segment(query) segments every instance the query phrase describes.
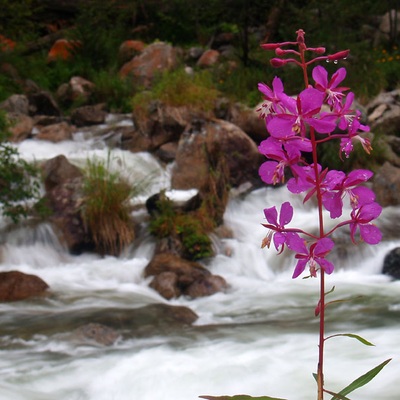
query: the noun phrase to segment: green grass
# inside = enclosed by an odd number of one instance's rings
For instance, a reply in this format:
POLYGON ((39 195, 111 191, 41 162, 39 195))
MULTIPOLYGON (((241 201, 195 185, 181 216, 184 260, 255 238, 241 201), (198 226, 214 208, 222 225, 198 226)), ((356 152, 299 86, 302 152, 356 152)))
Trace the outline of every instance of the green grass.
POLYGON ((133 222, 131 218, 131 208, 129 203, 132 198, 140 193, 143 188, 143 182, 132 185, 120 176, 119 172, 113 172, 110 167, 110 157, 107 161, 95 159, 87 160, 85 170, 83 190, 84 194, 84 201, 82 207, 82 214, 86 227, 92 238, 96 249, 101 254, 119 255, 123 249, 133 241, 135 236, 134 231, 133 222))

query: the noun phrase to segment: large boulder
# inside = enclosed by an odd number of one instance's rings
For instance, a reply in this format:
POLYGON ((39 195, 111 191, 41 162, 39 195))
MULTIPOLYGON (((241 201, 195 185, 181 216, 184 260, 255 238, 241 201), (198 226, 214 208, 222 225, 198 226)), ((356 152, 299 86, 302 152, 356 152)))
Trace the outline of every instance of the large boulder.
POLYGON ((95 87, 94 83, 83 78, 79 76, 75 76, 70 79, 70 81, 59 86, 56 93, 58 100, 62 103, 67 105, 71 104, 76 101, 78 101, 82 104, 86 104, 92 95, 94 91, 95 87))
POLYGON ((125 40, 120 46, 118 52, 118 59, 121 63, 125 63, 129 61, 135 56, 136 56, 142 52, 146 46, 145 43, 139 40, 125 40))
POLYGON ((143 117, 133 111, 133 118, 134 122, 141 134, 150 139, 152 149, 157 149, 166 143, 177 142, 187 126, 193 118, 193 114, 189 108, 185 106, 178 107, 166 105, 159 101, 155 101, 150 104, 143 117))
POLYGON ((146 86, 150 86, 154 78, 157 74, 174 69, 178 64, 177 52, 175 48, 169 44, 162 42, 156 42, 146 47, 142 52, 142 53, 136 56, 130 61, 124 64, 120 70, 120 75, 123 77, 131 77, 135 79, 135 82, 146 86))
POLYGON ((392 91, 381 93, 366 106, 368 117, 368 123, 370 126, 372 131, 382 133, 386 135, 391 135, 400 136, 400 88, 392 91))
POLYGON ((385 162, 379 169, 375 175, 373 181, 373 189, 376 195, 377 202, 383 206, 383 207, 400 204, 400 168, 394 166, 388 162, 385 162))
POLYGON ((248 135, 235 125, 229 122, 217 119, 207 120, 203 119, 192 122, 181 136, 174 166, 172 170, 171 182, 172 188, 177 189, 203 188, 209 178, 209 175, 218 163, 226 165, 228 174, 228 184, 235 187, 248 182, 259 184, 258 169, 262 160, 256 144, 248 135))
POLYGON ((38 133, 35 138, 41 140, 46 140, 55 143, 60 142, 66 140, 72 140, 72 135, 75 130, 75 128, 67 123, 68 122, 63 121, 58 123, 45 126, 40 128, 38 133))
POLYGON ((216 275, 212 275, 207 269, 197 262, 186 260, 176 255, 169 253, 157 253, 152 259, 145 269, 145 276, 154 276, 150 286, 159 292, 165 298, 170 299, 182 295, 186 295, 193 298, 207 296, 226 289, 227 285, 225 279, 216 275))
POLYGON ((2 102, 0 104, 0 109, 7 111, 5 112, 14 113, 28 115, 29 113, 29 101, 26 95, 20 94, 14 94, 2 102))
POLYGON ((11 132, 11 136, 10 140, 13 142, 20 142, 28 138, 31 134, 34 126, 34 122, 32 118, 27 115, 19 113, 8 113, 7 118, 10 124, 9 132, 11 132))
POLYGON ((393 249, 385 256, 383 264, 382 272, 383 274, 388 275, 397 280, 400 279, 400 247, 397 247, 393 249))
POLYGON ((49 286, 40 278, 34 275, 27 274, 17 271, 9 271, 5 272, 0 272, 0 301, 16 301, 44 295, 49 286))
POLYGON ((79 254, 85 251, 93 251, 95 247, 91 237, 88 233, 85 227, 81 212, 81 207, 84 201, 82 189, 82 178, 79 176, 71 179, 67 179, 63 182, 57 185, 47 192, 45 197, 47 205, 51 211, 51 221, 55 227, 62 243, 64 243, 72 254, 79 254))
POLYGON ((51 219, 52 223, 56 226, 57 230, 62 242, 65 243, 69 250, 73 253, 79 253, 87 249, 87 235, 84 228, 84 224, 79 211, 79 207, 83 201, 83 195, 81 191, 82 183, 82 178, 77 178, 73 179, 69 179, 55 187, 46 193, 47 204, 52 212, 51 219))
POLYGON ((97 345, 110 346, 114 344, 122 336, 116 330, 106 325, 98 323, 89 323, 79 327, 73 332, 72 337, 74 341, 84 342, 86 344, 92 344, 97 345))
POLYGON ((265 119, 260 118, 259 112, 257 111, 258 107, 254 108, 249 107, 239 103, 234 103, 229 107, 228 116, 228 120, 239 127, 247 134, 258 144, 262 141, 266 139, 269 135, 266 129, 265 119))
POLYGON ((50 191, 55 187, 68 181, 77 178, 81 178, 83 175, 80 169, 74 165, 69 162, 67 158, 63 155, 60 155, 47 160, 43 163, 41 167, 42 171, 42 175, 44 182, 46 191, 50 191))
POLYGON ((95 105, 89 105, 76 108, 71 114, 71 121, 78 127, 103 124, 105 121, 107 114, 105 110, 105 104, 97 104, 95 105))
POLYGON ((61 116, 61 112, 59 107, 57 103, 53 97, 51 93, 43 90, 39 90, 29 94, 28 96, 29 102, 29 111, 31 115, 38 115, 57 116, 61 116))

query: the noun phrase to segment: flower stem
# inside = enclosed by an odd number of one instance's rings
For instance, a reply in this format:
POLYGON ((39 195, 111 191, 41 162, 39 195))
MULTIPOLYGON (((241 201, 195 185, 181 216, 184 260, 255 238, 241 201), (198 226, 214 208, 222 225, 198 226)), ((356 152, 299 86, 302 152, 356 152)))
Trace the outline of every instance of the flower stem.
POLYGON ((323 268, 320 271, 320 288, 319 311, 320 311, 319 316, 319 351, 318 364, 317 375, 318 395, 317 400, 323 400, 324 378, 324 346, 325 340, 324 336, 325 324, 325 274, 323 268))
MULTIPOLYGON (((319 350, 317 374, 318 394, 317 400, 323 400, 324 386, 324 344, 325 340, 324 336, 325 328, 325 272, 321 267, 320 272, 320 296, 318 305, 319 311, 319 350)), ((319 226, 319 235, 321 239, 325 234, 324 232, 323 211, 321 187, 320 176, 318 168, 317 143, 314 128, 310 126, 310 137, 312 144, 312 149, 313 165, 315 174, 316 192, 318 208, 319 226)))

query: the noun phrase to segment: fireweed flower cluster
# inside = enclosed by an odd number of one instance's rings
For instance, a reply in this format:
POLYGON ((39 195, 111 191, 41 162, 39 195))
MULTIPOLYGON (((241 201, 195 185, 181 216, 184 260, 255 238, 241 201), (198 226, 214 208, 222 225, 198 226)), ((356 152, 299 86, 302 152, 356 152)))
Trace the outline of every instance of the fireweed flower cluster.
MULTIPOLYGON (((304 38, 305 34, 300 28, 295 42, 270 43, 262 45, 263 49, 275 51, 276 57, 271 60, 272 67, 281 67, 292 62, 300 67, 303 73, 305 88, 295 98, 286 94, 283 83, 278 76, 273 79, 271 87, 264 83, 259 83, 258 87, 265 99, 259 109, 260 117, 264 119, 269 137, 259 144, 259 151, 268 159, 259 168, 259 175, 265 183, 271 185, 286 183, 286 187, 291 193, 304 195, 303 203, 316 198, 319 228, 318 234, 307 232, 302 229, 290 226, 294 215, 294 207, 286 200, 278 210, 275 206, 264 209, 265 223, 261 224, 268 230, 261 247, 270 247, 272 243, 280 254, 286 249, 294 253, 295 265, 292 278, 300 277, 308 267, 309 276, 319 278, 319 298, 314 315, 319 317, 319 332, 317 372, 314 376, 318 392, 317 400, 323 400, 326 393, 333 399, 348 399, 347 394, 371 381, 390 360, 385 361, 355 380, 339 392, 326 389, 324 382, 324 348, 326 340, 339 336, 354 338, 367 345, 373 345, 358 335, 345 333, 325 336, 325 308, 336 301, 326 303, 326 296, 334 291, 325 291, 325 275, 334 272, 334 265, 328 258, 335 245, 332 235, 339 228, 348 227, 353 244, 363 241, 369 244, 378 244, 383 236, 373 222, 380 214, 382 209, 375 201, 375 193, 365 185, 374 176, 370 170, 358 169, 347 173, 326 168, 319 164, 317 148, 333 140, 340 141, 340 156, 349 157, 353 149, 353 141, 359 141, 368 155, 372 149, 371 144, 363 134, 370 129, 361 123, 359 111, 353 108, 354 94, 341 84, 346 76, 346 68, 339 68, 330 78, 327 70, 321 66, 313 66, 318 60, 335 63, 347 57, 349 51, 345 50, 331 55, 324 55, 326 49, 322 47, 311 48, 306 46, 304 38), (324 214, 339 222, 329 232, 324 229, 324 214), (308 82, 308 67, 312 65, 312 82, 308 82), (345 208, 349 215, 343 215, 345 208), (350 207, 344 207, 347 202, 350 207)), ((199 396, 208 400, 223 400, 231 397, 199 396)), ((253 396, 233 396, 231 400, 239 400, 253 396)), ((274 399, 271 397, 257 397, 257 399, 274 399)))
POLYGON ((318 163, 316 148, 331 140, 340 140, 340 157, 349 157, 353 149, 353 142, 358 140, 368 154, 372 149, 370 141, 361 134, 369 131, 369 127, 362 124, 360 112, 353 108, 354 95, 348 88, 341 85, 346 76, 346 68, 340 68, 329 78, 328 70, 321 66, 314 66, 311 73, 313 83, 308 82, 307 67, 321 60, 336 62, 348 56, 348 50, 325 56, 325 48, 308 48, 305 44, 303 30, 298 30, 296 42, 286 42, 261 45, 265 50, 274 50, 278 57, 271 60, 272 67, 280 67, 293 62, 302 68, 305 80, 305 89, 295 97, 287 95, 284 90, 284 85, 279 77, 275 77, 270 88, 266 83, 259 83, 259 89, 264 97, 264 101, 259 109, 260 115, 265 121, 269 137, 260 144, 259 151, 268 159, 260 166, 259 173, 261 178, 265 183, 273 185, 286 182, 286 177, 291 176, 287 183, 287 190, 297 194, 304 193, 304 203, 316 195, 319 207, 320 223, 320 234, 316 236, 301 229, 284 227, 293 219, 293 208, 288 201, 281 206, 279 220, 275 206, 264 210, 265 217, 268 223, 263 225, 269 230, 261 246, 270 246, 272 239, 277 250, 282 252, 285 247, 294 252, 298 261, 293 274, 293 278, 299 277, 308 265, 310 276, 315 277, 320 269, 329 275, 335 268, 326 258, 334 246, 334 241, 329 237, 337 229, 346 225, 350 228, 351 240, 355 243, 362 241, 371 244, 378 244, 381 239, 381 231, 372 223, 380 214, 382 209, 375 201, 375 194, 365 184, 373 175, 372 171, 361 169, 352 171, 347 174, 342 171, 329 170, 318 163), (351 211, 349 217, 329 232, 325 232, 323 226, 323 210, 327 211, 332 219, 342 217, 345 200, 349 201, 351 211), (306 62, 306 54, 311 52, 315 57, 306 62), (296 45, 298 50, 292 49, 296 45), (311 164, 305 160, 312 160, 311 164))

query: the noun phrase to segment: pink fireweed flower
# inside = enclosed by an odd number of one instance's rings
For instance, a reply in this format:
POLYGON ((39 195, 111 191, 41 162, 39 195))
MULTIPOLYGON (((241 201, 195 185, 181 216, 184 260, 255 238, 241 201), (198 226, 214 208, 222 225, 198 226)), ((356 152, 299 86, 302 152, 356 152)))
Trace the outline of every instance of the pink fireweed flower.
POLYGON ((361 144, 365 152, 369 155, 372 150, 372 146, 371 143, 369 139, 365 137, 361 137, 360 135, 356 134, 349 134, 348 136, 341 139, 340 142, 340 147, 339 154, 341 160, 342 158, 340 153, 344 153, 346 158, 350 158, 349 157, 354 148, 353 143, 353 141, 357 141, 358 140, 361 144))
POLYGON ((344 79, 346 75, 346 69, 342 68, 338 69, 332 76, 332 77, 328 83, 328 73, 324 67, 320 66, 316 66, 312 72, 312 76, 315 82, 315 88, 326 94, 326 98, 327 104, 334 108, 341 103, 342 98, 345 96, 343 92, 349 89, 345 87, 337 87, 344 79))
POLYGON ((352 170, 347 176, 341 171, 329 171, 326 180, 326 189, 322 196, 324 206, 330 213, 330 218, 337 218, 342 215, 343 203, 343 199, 345 195, 348 195, 350 199, 350 204, 353 209, 357 208, 364 204, 372 203, 375 199, 375 194, 371 189, 360 185, 368 181, 373 175, 373 174, 370 170, 352 170))
POLYGON ((317 116, 322 106, 324 94, 316 89, 312 88, 307 88, 300 93, 296 100, 284 94, 280 96, 282 103, 289 112, 277 114, 267 123, 267 128, 272 137, 278 138, 287 137, 295 135, 305 136, 307 125, 314 127, 317 132, 322 133, 330 133, 336 128, 336 117, 332 115, 317 116))
POLYGON ((259 174, 264 183, 271 184, 283 183, 285 175, 284 176, 285 168, 298 163, 301 157, 301 153, 296 146, 289 147, 289 151, 284 150, 280 141, 272 137, 270 137, 263 141, 262 141, 258 149, 260 153, 265 155, 269 160, 262 164, 259 169, 259 174))
POLYGON ((276 250, 278 250, 281 245, 280 253, 283 251, 287 233, 285 231, 285 225, 291 222, 293 215, 293 208, 289 202, 286 202, 281 205, 279 220, 278 222, 278 213, 275 206, 265 209, 264 210, 264 214, 269 224, 261 224, 266 228, 270 229, 267 235, 263 240, 262 244, 262 248, 266 246, 269 248, 272 240, 273 239, 276 250))
MULTIPOLYGON (((303 166, 297 165, 293 166, 292 170, 295 176, 288 181, 287 186, 288 190, 292 193, 298 194, 307 191, 307 193, 303 201, 304 203, 310 199, 316 192, 317 180, 314 167, 314 163, 310 165, 303 166)), ((332 185, 332 183, 325 180, 327 173, 327 169, 322 171, 322 167, 318 164, 317 168, 318 170, 318 178, 320 181, 320 187, 322 194, 326 190, 327 184, 332 185)))
POLYGON ((367 132, 371 129, 367 126, 360 123, 361 116, 361 112, 358 110, 351 109, 352 104, 354 100, 354 92, 349 92, 346 97, 344 104, 340 104, 336 109, 339 119, 338 125, 339 129, 344 130, 348 130, 349 134, 354 134, 360 130, 361 131, 367 132))
POLYGON ((297 278, 305 269, 308 263, 309 265, 310 275, 316 278, 317 266, 323 269, 326 273, 331 274, 334 269, 334 264, 325 258, 327 256, 334 246, 334 242, 328 238, 322 238, 311 244, 309 248, 307 248, 305 240, 295 233, 289 232, 286 238, 286 243, 289 249, 296 252, 295 258, 298 260, 293 273, 292 278, 297 278))
POLYGON ((261 112, 260 113, 260 117, 264 119, 268 122, 272 115, 277 113, 284 112, 285 108, 281 105, 281 101, 280 97, 283 93, 284 89, 283 84, 280 78, 275 77, 272 83, 272 89, 267 85, 263 83, 259 83, 258 86, 259 91, 264 95, 264 101, 261 106, 257 111, 261 112))
POLYGON ((358 208, 353 210, 351 213, 350 231, 351 239, 355 244, 355 235, 359 229, 361 240, 369 244, 376 244, 380 242, 382 238, 382 234, 379 229, 370 222, 377 218, 381 214, 382 208, 377 202, 371 202, 373 203, 363 204, 358 208))

